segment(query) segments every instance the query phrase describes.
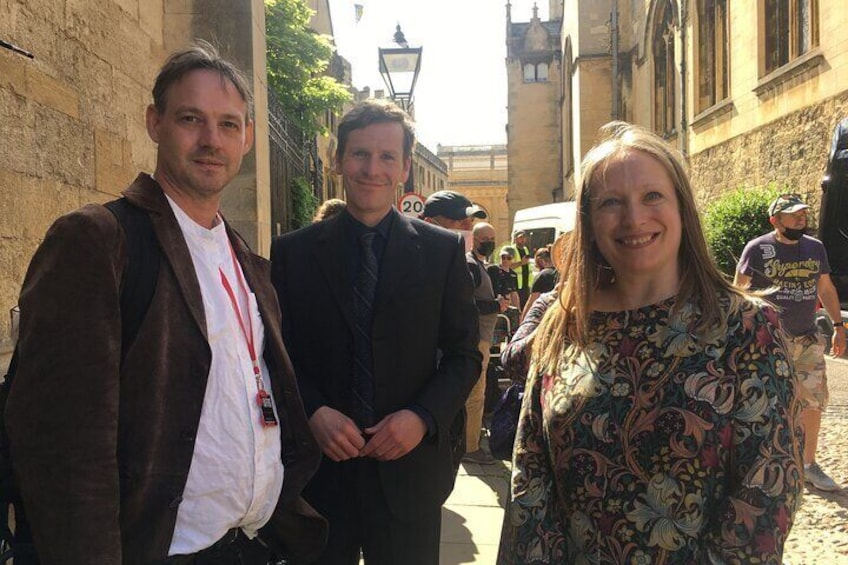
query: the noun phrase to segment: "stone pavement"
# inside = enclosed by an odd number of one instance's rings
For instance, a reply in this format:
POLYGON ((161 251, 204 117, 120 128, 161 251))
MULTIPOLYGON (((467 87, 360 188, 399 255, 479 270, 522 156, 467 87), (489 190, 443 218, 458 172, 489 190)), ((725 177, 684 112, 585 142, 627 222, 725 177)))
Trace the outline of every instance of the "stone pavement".
POLYGON ((442 509, 442 529, 440 565, 456 565, 468 563, 487 564, 495 564, 510 474, 507 463, 499 461, 490 465, 481 465, 470 463, 462 463, 454 490, 442 509))
POLYGON ((823 415, 817 455, 817 460, 821 466, 843 488, 840 492, 826 493, 808 488, 805 492, 802 504, 795 517, 795 522, 786 543, 784 555, 785 563, 792 565, 848 565, 848 360, 842 359, 837 360, 827 359, 828 386, 830 394, 830 405, 823 415))

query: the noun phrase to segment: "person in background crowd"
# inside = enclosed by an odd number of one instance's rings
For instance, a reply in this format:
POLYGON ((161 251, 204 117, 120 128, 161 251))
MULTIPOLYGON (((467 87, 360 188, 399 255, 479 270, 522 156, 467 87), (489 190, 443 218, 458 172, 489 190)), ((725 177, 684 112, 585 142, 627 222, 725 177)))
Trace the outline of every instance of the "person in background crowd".
POLYGON ((475 286, 474 297, 479 315, 480 338, 479 347, 483 360, 482 371, 466 402, 466 454, 463 460, 480 464, 490 464, 497 461, 480 446, 480 436, 483 419, 487 368, 498 314, 506 311, 510 301, 502 296, 495 295, 491 279, 486 269, 486 260, 493 253, 495 246, 495 230, 489 223, 479 222, 473 228, 474 249, 466 254, 467 263, 475 286))
POLYGON ((341 213, 345 209, 346 205, 345 201, 337 198, 331 198, 322 203, 317 210, 313 218, 313 223, 329 219, 341 213))
POLYGON ((755 239, 746 245, 740 258, 734 282, 741 287, 761 290, 768 289, 770 300, 779 307, 781 326, 788 333, 789 351, 800 386, 798 390, 803 407, 801 421, 805 436, 804 451, 804 473, 806 482, 819 490, 836 491, 841 487, 819 467, 815 459, 823 409, 827 406, 828 396, 824 350, 824 340, 819 333, 815 321, 815 311, 819 299, 833 322, 832 353, 838 357, 844 351, 846 330, 841 319, 839 297, 829 274, 830 269, 825 249, 820 241, 804 234, 807 223, 808 207, 797 194, 781 195, 769 206, 769 220, 775 230, 755 239))
POLYGON ((426 199, 421 219, 429 223, 448 229, 463 231, 470 231, 474 224, 475 219, 485 220, 488 214, 479 206, 474 204, 463 195, 457 192, 445 190, 433 193, 426 199))
POLYGON ((305 495, 330 521, 328 546, 318 564, 358 565, 361 552, 367 565, 438 565, 442 506, 452 489, 464 442, 464 404, 481 371, 478 318, 462 240, 457 234, 402 215, 394 207, 396 188, 408 178, 415 135, 409 115, 387 101, 368 100, 353 107, 338 125, 337 173, 342 174, 348 206, 336 217, 275 238, 272 244, 272 277, 283 310, 283 332, 289 346, 310 425, 325 456, 305 495))
POLYGON ((799 412, 791 366, 772 305, 729 284, 714 265, 706 244, 683 158, 654 133, 616 121, 602 129, 602 141, 588 152, 581 166, 577 223, 567 246, 562 272, 567 274, 537 329, 513 455, 511 499, 505 518, 497 564, 560 563, 778 563, 800 499, 802 481, 799 412))
MULTIPOLYGON (((547 289, 547 284, 536 286, 541 277, 537 277, 534 283, 534 290, 541 291, 535 298, 532 294, 523 313, 520 324, 513 334, 509 342, 501 354, 501 365, 507 378, 514 383, 524 383, 529 369, 530 356, 533 340, 536 330, 548 308, 555 300, 557 295, 556 288, 562 283, 559 279, 559 268, 562 264, 565 247, 571 234, 565 233, 560 235, 550 247, 549 255, 551 267, 557 275, 552 286, 547 289)), ((543 264, 545 259, 543 255, 543 264)))
POLYGON ((267 261, 253 254, 219 213, 223 190, 236 175, 253 141, 250 89, 241 73, 209 44, 200 43, 171 55, 157 75, 146 117, 147 132, 157 145, 155 174, 140 174, 124 193, 126 207, 149 221, 148 229, 160 254, 155 290, 131 344, 125 343, 124 324, 138 304, 124 304, 122 287, 141 283, 127 278, 129 272, 140 273, 144 265, 127 266, 129 236, 106 207, 92 204, 56 220, 33 258, 21 291, 20 360, 5 414, 14 465, 42 565, 167 564, 265 565, 281 555, 293 562, 307 561, 322 550, 327 524, 298 495, 319 464, 320 452, 309 429, 280 331, 280 310, 269 279, 267 261))
POLYGON ((426 199, 424 209, 420 217, 425 222, 457 232, 463 237, 466 252, 470 252, 473 248, 472 235, 471 231, 475 221, 486 219, 487 215, 485 210, 469 201, 464 195, 453 191, 439 191, 432 194, 426 199))
POLYGON ((496 265, 489 265, 487 269, 493 283, 494 291, 496 296, 502 296, 508 298, 510 303, 510 307, 518 308, 519 304, 519 299, 517 291, 517 280, 518 276, 512 268, 514 262, 514 258, 517 254, 514 248, 507 246, 502 248, 499 254, 500 262, 496 265))
POLYGON ((555 267, 551 257, 551 247, 547 246, 538 249, 535 254, 534 259, 534 263, 539 270, 538 274, 534 277, 529 296, 522 311, 521 320, 523 320, 532 305, 541 294, 549 292, 553 290, 558 280, 559 275, 555 267))
POLYGON ((513 237, 513 246, 517 253, 517 256, 514 261, 512 267, 517 276, 517 291, 519 298, 519 311, 523 310, 529 296, 530 290, 531 273, 529 264, 530 258, 530 250, 526 247, 527 241, 526 233, 523 231, 517 231, 513 237))
POLYGON ((505 314, 509 319, 510 323, 510 332, 514 331, 518 324, 520 315, 519 305, 520 303, 517 291, 517 278, 518 276, 512 268, 517 252, 510 246, 506 246, 501 249, 499 256, 500 262, 496 265, 491 265, 486 268, 492 281, 495 295, 499 297, 503 297, 507 298, 509 302, 509 306, 505 314))

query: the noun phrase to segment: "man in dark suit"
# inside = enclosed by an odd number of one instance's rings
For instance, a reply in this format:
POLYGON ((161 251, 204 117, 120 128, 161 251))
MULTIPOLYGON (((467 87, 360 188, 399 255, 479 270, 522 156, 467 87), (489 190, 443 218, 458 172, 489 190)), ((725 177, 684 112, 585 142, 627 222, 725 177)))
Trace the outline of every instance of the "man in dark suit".
POLYGON ((463 405, 481 370, 477 315, 472 296, 472 283, 465 262, 463 240, 456 234, 399 214, 393 207, 396 191, 409 175, 414 135, 408 116, 394 105, 369 100, 352 109, 339 123, 336 171, 343 175, 348 207, 340 216, 276 238, 272 245, 272 278, 281 302, 284 330, 311 427, 325 456, 318 472, 305 491, 305 496, 330 522, 329 542, 320 564, 357 564, 361 548, 368 565, 438 564, 441 506, 452 489, 463 440, 463 405))

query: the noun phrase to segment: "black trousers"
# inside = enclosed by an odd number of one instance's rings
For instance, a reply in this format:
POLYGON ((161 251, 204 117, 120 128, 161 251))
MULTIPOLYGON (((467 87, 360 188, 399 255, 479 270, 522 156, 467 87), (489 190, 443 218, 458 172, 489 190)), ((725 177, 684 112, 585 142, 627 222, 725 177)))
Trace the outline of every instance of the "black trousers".
POLYGON ((518 289, 518 293, 520 306, 520 310, 523 311, 530 294, 530 288, 526 284, 520 289, 518 289))
POLYGON ((366 565, 438 565, 441 528, 441 505, 433 503, 428 509, 420 509, 413 520, 402 520, 393 515, 387 504, 380 484, 376 460, 368 458, 360 458, 337 463, 326 460, 321 465, 331 465, 334 477, 338 479, 331 484, 311 485, 305 493, 307 500, 329 521, 329 537, 327 547, 316 565, 358 565, 361 549, 366 565))
POLYGON ((240 530, 231 530, 223 537, 210 547, 193 554, 172 556, 163 561, 160 565, 266 565, 286 562, 273 559, 270 551, 256 538, 250 540, 240 530))

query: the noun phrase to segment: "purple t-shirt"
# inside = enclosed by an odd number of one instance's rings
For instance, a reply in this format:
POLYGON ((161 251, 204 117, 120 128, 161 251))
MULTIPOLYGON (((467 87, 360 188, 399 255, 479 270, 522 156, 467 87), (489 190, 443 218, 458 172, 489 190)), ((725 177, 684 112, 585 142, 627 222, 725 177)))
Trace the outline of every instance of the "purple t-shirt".
POLYGON ((773 231, 749 242, 743 250, 737 271, 752 278, 751 289, 760 289, 777 286, 778 290, 769 295, 769 299, 781 309, 780 316, 783 328, 791 335, 798 336, 816 332, 814 318, 818 297, 818 280, 822 274, 830 274, 830 269, 825 249, 820 240, 804 235, 797 244, 786 244, 778 242, 773 231))

